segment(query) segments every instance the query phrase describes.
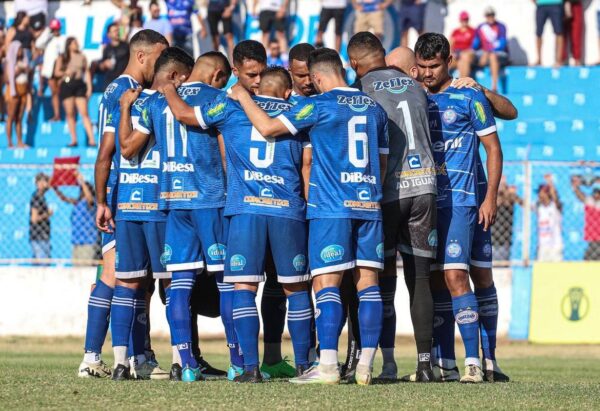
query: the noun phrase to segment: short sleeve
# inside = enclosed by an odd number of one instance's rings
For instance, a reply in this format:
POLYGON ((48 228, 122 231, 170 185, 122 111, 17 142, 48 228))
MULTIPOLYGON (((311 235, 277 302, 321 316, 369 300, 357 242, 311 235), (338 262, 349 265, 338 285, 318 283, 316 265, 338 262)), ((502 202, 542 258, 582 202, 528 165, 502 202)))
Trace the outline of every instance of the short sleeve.
POLYGON ((119 104, 113 104, 111 108, 110 106, 107 111, 107 117, 104 129, 104 132, 116 133, 119 125, 118 124, 120 116, 120 108, 119 104))
POLYGON ((473 95, 473 97, 470 103, 471 119, 472 125, 478 137, 483 137, 496 132, 496 125, 493 113, 489 102, 482 91, 477 90, 473 95))
POLYGON ((201 127, 206 130, 212 127, 217 128, 225 122, 231 110, 232 103, 234 102, 223 93, 217 97, 214 101, 198 106, 193 106, 196 119, 201 127))
POLYGON ((380 154, 389 154, 389 144, 388 121, 388 117, 386 113, 382 109, 381 119, 381 123, 378 128, 378 145, 380 154))
POLYGON ((134 129, 144 134, 148 135, 153 133, 153 125, 152 118, 149 101, 145 101, 147 102, 141 107, 136 104, 133 105, 138 107, 135 112, 133 106, 132 109, 131 115, 132 117, 132 124, 134 129))
POLYGON ((145 134, 150 134, 149 132, 147 133, 148 129, 144 127, 143 126, 144 130, 139 130, 139 121, 142 114, 143 107, 141 103, 147 99, 138 99, 132 106, 130 112, 131 121, 133 129, 136 130, 143 132, 145 134))
POLYGON ((281 114, 277 117, 286 127, 292 135, 295 135, 302 131, 306 131, 312 127, 317 123, 318 117, 317 106, 314 100, 310 99, 304 99, 303 101, 295 105, 288 111, 281 114))

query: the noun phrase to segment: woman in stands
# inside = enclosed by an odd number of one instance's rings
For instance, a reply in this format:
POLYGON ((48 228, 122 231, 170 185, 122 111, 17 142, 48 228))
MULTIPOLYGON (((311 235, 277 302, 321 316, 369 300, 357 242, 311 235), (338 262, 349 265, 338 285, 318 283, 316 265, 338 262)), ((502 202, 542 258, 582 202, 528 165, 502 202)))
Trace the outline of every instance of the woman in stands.
POLYGON ((6 128, 6 133, 8 140, 8 147, 13 148, 12 137, 12 130, 14 124, 17 138, 17 148, 23 148, 28 147, 23 143, 22 128, 22 121, 24 113, 31 91, 31 85, 32 71, 29 64, 29 59, 24 47, 20 41, 13 40, 9 45, 7 51, 5 68, 6 72, 5 78, 6 82, 5 95, 5 99, 7 107, 6 128))
POLYGON ((66 39, 65 52, 58 59, 55 68, 55 77, 60 79, 60 88, 59 95, 65 111, 66 119, 71 137, 71 141, 68 147, 77 147, 76 120, 76 111, 78 112, 82 120, 87 137, 88 145, 91 147, 96 145, 93 133, 92 124, 88 112, 88 101, 92 91, 91 77, 86 57, 81 51, 77 40, 73 36, 66 39))
POLYGON ((27 57, 31 60, 31 51, 33 48, 34 36, 31 30, 29 17, 25 11, 19 11, 16 15, 12 25, 6 33, 5 44, 6 49, 15 40, 20 42, 22 46, 28 53, 27 57))

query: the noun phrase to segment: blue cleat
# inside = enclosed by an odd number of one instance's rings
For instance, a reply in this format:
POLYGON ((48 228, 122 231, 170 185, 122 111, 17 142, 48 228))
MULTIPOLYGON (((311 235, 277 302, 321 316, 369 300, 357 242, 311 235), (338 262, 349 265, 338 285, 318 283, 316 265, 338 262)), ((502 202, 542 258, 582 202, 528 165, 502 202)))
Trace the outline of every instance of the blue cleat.
POLYGON ((233 381, 235 377, 242 375, 244 371, 243 367, 239 367, 232 364, 231 364, 228 370, 227 374, 227 378, 229 381, 233 381))
POLYGON ((186 382, 190 382, 201 381, 205 380, 205 378, 202 374, 199 367, 197 368, 192 368, 188 366, 184 367, 186 368, 183 368, 181 377, 181 381, 186 382))

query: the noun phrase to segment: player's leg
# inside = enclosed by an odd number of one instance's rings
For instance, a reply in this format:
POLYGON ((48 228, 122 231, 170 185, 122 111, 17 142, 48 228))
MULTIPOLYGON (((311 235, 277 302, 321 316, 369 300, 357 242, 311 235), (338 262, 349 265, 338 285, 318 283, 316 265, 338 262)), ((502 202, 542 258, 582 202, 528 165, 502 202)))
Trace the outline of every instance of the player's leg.
POLYGON ((336 51, 340 52, 342 39, 344 18, 345 14, 345 9, 335 9, 333 12, 334 16, 335 26, 335 47, 336 51))
POLYGON ((258 340, 260 328, 260 324, 256 302, 256 294, 258 283, 264 281, 264 258, 267 240, 267 224, 265 216, 246 214, 239 214, 230 218, 224 278, 225 283, 235 283, 235 288, 233 294, 233 322, 243 356, 244 365, 243 372, 232 380, 241 383, 257 383, 263 380, 259 367, 259 361, 258 340))
POLYGON ((340 329, 339 333, 341 334, 344 326, 347 321, 347 349, 345 361, 341 368, 342 381, 354 381, 354 376, 357 364, 360 357, 361 348, 360 337, 360 329, 358 319, 358 314, 359 302, 357 294, 356 286, 354 282, 354 274, 353 270, 346 270, 342 275, 342 281, 340 285, 340 292, 344 316, 340 325, 340 329))
POLYGON ((233 30, 232 17, 222 19, 223 29, 223 34, 225 38, 227 46, 227 54, 230 60, 233 61, 234 38, 233 34, 233 30))
POLYGON ((275 21, 274 26, 276 33, 276 37, 280 45, 281 53, 288 53, 288 44, 286 28, 286 17, 282 18, 276 18, 275 21))
POLYGON ((320 12, 318 29, 315 42, 316 47, 324 47, 323 39, 323 35, 327 28, 327 26, 332 16, 329 9, 322 8, 321 12, 320 12))

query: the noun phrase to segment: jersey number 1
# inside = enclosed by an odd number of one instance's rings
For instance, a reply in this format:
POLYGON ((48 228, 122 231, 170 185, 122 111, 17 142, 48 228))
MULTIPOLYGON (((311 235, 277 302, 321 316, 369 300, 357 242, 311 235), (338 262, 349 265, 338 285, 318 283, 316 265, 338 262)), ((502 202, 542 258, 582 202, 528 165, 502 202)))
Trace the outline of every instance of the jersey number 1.
POLYGON ((252 127, 251 136, 251 141, 255 141, 259 142, 266 143, 265 148, 265 156, 261 159, 259 156, 259 149, 254 147, 250 148, 250 160, 255 167, 260 168, 267 168, 273 163, 275 147, 275 139, 271 137, 265 137, 261 135, 255 127, 252 127))
MULTIPOLYGON (((166 130, 167 152, 167 157, 171 158, 175 156, 175 122, 173 114, 170 108, 166 107, 163 113, 166 117, 166 130)), ((179 126, 179 133, 181 137, 183 150, 182 155, 183 157, 187 157, 187 140, 188 142, 187 127, 181 123, 179 126)))

